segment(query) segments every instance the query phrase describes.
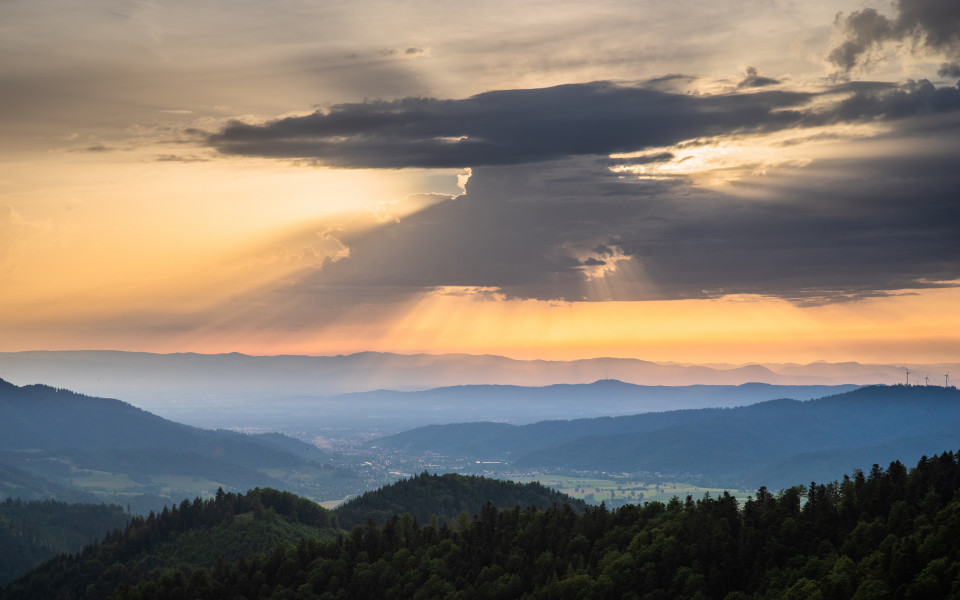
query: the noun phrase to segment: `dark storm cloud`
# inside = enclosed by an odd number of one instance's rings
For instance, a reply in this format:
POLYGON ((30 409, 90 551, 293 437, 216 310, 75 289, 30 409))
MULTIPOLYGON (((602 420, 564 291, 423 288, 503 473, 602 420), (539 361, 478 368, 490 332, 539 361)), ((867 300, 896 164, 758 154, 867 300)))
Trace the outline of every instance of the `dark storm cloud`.
POLYGON ((837 15, 837 24, 842 27, 846 36, 845 41, 830 52, 827 58, 842 70, 847 72, 868 59, 870 51, 888 42, 911 41, 916 47, 929 51, 945 53, 954 58, 960 58, 960 3, 955 0, 897 0, 894 4, 897 12, 893 19, 881 14, 874 8, 865 8, 843 17, 841 13, 837 15))
POLYGON ((960 78, 960 63, 955 62, 953 63, 943 63, 938 70, 938 76, 945 77, 960 78))
POLYGON ((664 183, 626 183, 610 173, 603 161, 582 158, 528 165, 475 168, 463 196, 436 205, 358 238, 345 240, 350 249, 349 257, 330 263, 300 283, 304 288, 324 291, 347 288, 358 291, 365 287, 395 290, 424 290, 444 286, 496 287, 512 297, 583 300, 584 267, 595 267, 617 253, 617 248, 602 246, 624 223, 652 217, 663 204, 664 183))
POLYGON ((631 152, 645 147, 667 145, 698 136, 788 127, 802 118, 794 109, 811 100, 812 93, 773 91, 734 95, 696 96, 601 82, 538 89, 493 91, 457 101, 420 98, 336 105, 327 112, 281 119, 260 126, 234 122, 209 138, 209 143, 225 154, 314 159, 326 165, 353 168, 454 167, 513 164, 557 159, 569 156, 631 152))
MULTIPOLYGON (((851 96, 843 100, 831 111, 825 113, 826 121, 841 122, 900 119, 913 116, 946 113, 960 110, 960 84, 956 87, 936 87, 928 80, 912 81, 893 89, 878 89, 873 86, 857 91, 851 96)), ((856 90, 856 84, 850 84, 856 90)))
MULTIPOLYGON (((819 161, 793 172, 792 184, 779 183, 767 189, 773 199, 765 200, 693 188, 681 180, 664 182, 620 178, 604 168, 604 161, 581 158, 546 163, 475 168, 465 195, 436 205, 365 236, 349 240, 350 256, 326 265, 291 288, 317 299, 334 297, 345 304, 364 301, 367 293, 374 297, 451 286, 495 287, 508 297, 553 300, 640 300, 718 297, 727 294, 757 294, 783 298, 799 304, 833 302, 943 285, 960 278, 960 176, 955 167, 955 156, 941 150, 906 156, 819 161), (591 268, 610 264, 625 256, 630 259, 616 264, 626 275, 591 286, 588 276, 591 268)), ((762 191, 764 182, 745 184, 762 191)))
POLYGON ((819 176, 808 176, 794 186, 779 190, 775 203, 750 201, 727 196, 716 196, 692 205, 674 204, 660 235, 652 236, 643 231, 626 230, 613 242, 646 265, 646 274, 672 297, 697 297, 739 293, 750 293, 782 297, 798 303, 821 303, 896 292, 905 289, 937 287, 960 278, 960 199, 955 191, 960 185, 960 177, 951 166, 956 158, 946 153, 940 156, 834 160, 812 165, 819 176))
POLYGON ((846 82, 815 93, 772 91, 701 96, 602 82, 541 89, 492 92, 463 100, 409 99, 335 106, 327 112, 253 125, 234 123, 209 139, 221 152, 315 159, 326 164, 353 167, 472 167, 466 193, 374 230, 342 239, 350 255, 326 262, 269 301, 270 305, 299 298, 328 306, 406 298, 434 288, 456 286, 498 290, 509 297, 551 300, 627 300, 719 297, 728 294, 762 294, 804 304, 837 301, 947 284, 960 278, 960 176, 956 168, 956 148, 960 146, 960 87, 937 87, 925 80, 904 83, 846 82), (883 121, 888 133, 877 135, 880 146, 902 148, 886 158, 823 159, 805 167, 778 167, 779 178, 768 186, 763 178, 736 184, 750 192, 741 196, 696 188, 680 175, 641 180, 615 169, 682 163, 689 153, 725 135, 883 121), (628 159, 610 159, 609 154, 673 145, 628 159))
POLYGON ((819 93, 772 91, 701 96, 602 82, 537 89, 494 91, 459 100, 419 98, 336 105, 327 111, 255 125, 233 122, 207 140, 222 153, 281 158, 311 159, 325 165, 346 168, 440 168, 518 164, 577 156, 632 152, 654 146, 666 146, 694 138, 748 132, 766 132, 846 121, 901 118, 920 112, 939 112, 957 109, 957 88, 935 88, 926 81, 898 86, 869 83, 847 83, 819 93), (805 107, 811 100, 824 96, 847 95, 846 99, 833 107, 813 109, 805 107))

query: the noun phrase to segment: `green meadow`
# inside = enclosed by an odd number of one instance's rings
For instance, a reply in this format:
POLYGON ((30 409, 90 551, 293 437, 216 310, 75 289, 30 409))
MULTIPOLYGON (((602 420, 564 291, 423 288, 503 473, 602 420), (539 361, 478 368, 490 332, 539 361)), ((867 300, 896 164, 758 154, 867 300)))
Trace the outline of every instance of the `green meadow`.
POLYGON ((606 477, 580 477, 552 474, 547 474, 535 477, 523 478, 521 482, 538 481, 544 485, 562 492, 573 497, 583 499, 589 503, 597 504, 601 502, 619 504, 623 503, 640 504, 653 501, 667 502, 675 496, 684 500, 688 495, 698 500, 708 493, 714 497, 721 494, 725 491, 742 502, 749 496, 755 496, 756 490, 748 489, 706 487, 684 482, 656 482, 642 481, 627 477, 610 476, 606 477))

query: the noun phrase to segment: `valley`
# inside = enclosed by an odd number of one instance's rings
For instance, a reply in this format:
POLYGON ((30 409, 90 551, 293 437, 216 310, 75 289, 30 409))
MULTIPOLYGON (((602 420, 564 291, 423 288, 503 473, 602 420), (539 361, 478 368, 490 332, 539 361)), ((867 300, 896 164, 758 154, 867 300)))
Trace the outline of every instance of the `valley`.
POLYGON ((277 432, 255 433, 193 427, 158 417, 121 401, 86 396, 40 385, 22 387, 0 381, 4 414, 0 447, 0 495, 27 499, 94 500, 113 502, 142 514, 189 497, 210 497, 220 488, 237 491, 264 486, 287 490, 328 506, 422 472, 455 473, 531 482, 553 476, 605 480, 598 484, 556 485, 565 492, 593 503, 621 504, 728 491, 740 499, 763 484, 775 489, 804 481, 826 481, 835 474, 900 459, 912 460, 960 445, 960 436, 949 424, 960 420, 960 394, 953 388, 926 386, 857 387, 810 399, 824 387, 716 386, 703 389, 651 389, 605 380, 592 385, 537 388, 438 390, 396 404, 414 420, 450 402, 450 393, 466 394, 470 402, 496 411, 498 404, 485 401, 503 394, 499 402, 534 411, 541 405, 590 406, 594 412, 616 404, 651 409, 635 414, 510 423, 503 421, 435 423, 397 432, 370 430, 348 436, 319 438, 304 429, 326 420, 323 412, 316 412, 277 432), (712 402, 722 407, 654 411, 670 396, 682 407, 712 402), (762 400, 793 392, 806 400, 762 400))
MULTIPOLYGON (((826 498, 848 493, 870 473, 867 484, 887 475, 875 464, 890 461, 889 476, 900 477, 901 462, 936 457, 942 448, 960 447, 960 390, 931 386, 853 386, 849 389, 799 388, 749 385, 655 390, 608 381, 582 386, 505 389, 436 390, 434 401, 450 406, 451 392, 475 400, 503 395, 500 406, 529 404, 512 415, 550 404, 565 411, 580 404, 598 410, 642 404, 647 412, 545 420, 440 422, 398 431, 365 428, 361 421, 341 437, 312 435, 308 419, 271 431, 206 429, 171 421, 119 400, 93 397, 43 385, 19 386, 0 380, 0 494, 10 496, 11 518, 0 512, 0 535, 18 539, 29 525, 31 541, 16 555, 0 552, 0 582, 14 580, 60 548, 73 552, 99 535, 89 528, 79 533, 68 515, 110 508, 97 523, 130 523, 126 532, 109 534, 105 548, 130 543, 134 549, 115 554, 88 545, 86 564, 117 564, 112 571, 61 564, 68 577, 79 577, 94 597, 110 598, 111 591, 124 590, 119 597, 143 598, 188 576, 182 585, 204 594, 214 593, 203 582, 216 580, 225 591, 224 569, 242 569, 253 553, 293 547, 310 554, 359 535, 356 543, 381 548, 380 535, 399 535, 411 544, 416 536, 438 539, 517 519, 557 519, 562 505, 572 519, 630 518, 634 511, 721 511, 743 518, 760 505, 803 517, 826 498), (684 406, 676 410, 653 410, 670 397, 684 406), (791 392, 806 399, 762 399, 791 392), (140 560, 124 563, 138 552, 146 552, 140 560), (55 545, 61 539, 71 539, 72 546, 55 545), (249 545, 251 535, 262 543, 249 545)), ((11 585, 9 598, 26 598, 57 584, 41 570, 11 585)), ((430 392, 413 398, 381 393, 385 405, 406 397, 407 419, 431 412, 430 392)), ((418 586, 429 588, 421 573, 418 586)))

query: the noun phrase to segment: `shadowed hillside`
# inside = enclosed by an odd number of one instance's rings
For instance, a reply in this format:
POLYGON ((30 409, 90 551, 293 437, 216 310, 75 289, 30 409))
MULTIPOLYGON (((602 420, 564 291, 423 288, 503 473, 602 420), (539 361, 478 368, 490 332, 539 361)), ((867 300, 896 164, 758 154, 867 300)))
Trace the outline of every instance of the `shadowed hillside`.
POLYGON ((131 518, 120 506, 99 504, 70 504, 48 500, 27 502, 8 498, 0 504, 0 587, 47 559, 61 553, 78 552, 86 545, 101 539, 112 530, 125 528, 131 518))
POLYGON ((260 486, 284 487, 309 485, 315 494, 322 479, 333 491, 331 495, 342 495, 343 481, 353 490, 356 476, 350 471, 329 466, 332 455, 300 441, 279 434, 247 435, 225 430, 205 430, 169 421, 116 399, 95 398, 43 385, 18 387, 0 379, 0 485, 8 495, 25 498, 50 497, 66 500, 89 500, 94 492, 99 498, 133 504, 140 512, 193 494, 211 496, 218 487, 236 490, 260 486), (300 473, 308 469, 314 479, 304 479, 300 473))
POLYGON ((833 473, 894 460, 915 460, 920 456, 960 447, 960 391, 954 388, 915 386, 874 386, 810 401, 776 400, 737 408, 693 410, 643 414, 623 417, 544 422, 523 426, 483 423, 424 427, 370 442, 378 447, 470 459, 510 461, 509 468, 632 473, 666 473, 731 484, 785 486, 797 481, 828 478, 833 473))
POLYGON ((185 501, 157 514, 151 512, 148 517, 135 517, 124 531, 115 531, 100 542, 89 546, 76 555, 60 555, 13 584, 0 597, 47 598, 103 598, 125 587, 145 581, 170 578, 183 582, 183 574, 201 570, 209 581, 208 569, 216 575, 229 564, 309 540, 334 540, 336 533, 329 512, 318 505, 289 493, 270 489, 255 489, 243 494, 218 492, 214 499, 185 501))
POLYGON ((395 516, 410 513, 420 524, 425 524, 435 515, 441 523, 447 522, 464 512, 468 515, 478 514, 487 502, 501 508, 518 507, 525 508, 531 506, 544 509, 554 505, 570 504, 577 512, 582 512, 586 506, 584 502, 543 486, 538 483, 521 484, 475 476, 466 476, 454 474, 431 475, 427 472, 366 493, 335 509, 342 527, 349 528, 369 520, 382 525, 395 516))

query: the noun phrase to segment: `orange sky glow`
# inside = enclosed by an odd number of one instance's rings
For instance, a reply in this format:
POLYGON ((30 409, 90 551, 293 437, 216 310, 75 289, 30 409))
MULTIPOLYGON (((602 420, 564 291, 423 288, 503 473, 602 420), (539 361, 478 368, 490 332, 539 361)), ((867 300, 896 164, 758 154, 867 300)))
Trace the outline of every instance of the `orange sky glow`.
POLYGON ((627 15, 618 3, 489 3, 467 19, 448 3, 326 5, 296 0, 275 14, 252 5, 242 8, 109 4, 80 13, 63 1, 43 10, 22 2, 0 7, 0 89, 12 90, 0 102, 0 307, 0 352, 82 349, 176 352, 327 355, 368 351, 495 354, 524 359, 567 359, 610 356, 690 363, 853 361, 892 363, 960 361, 960 237, 955 168, 960 89, 944 76, 952 48, 878 42, 843 66, 829 53, 848 36, 837 16, 861 9, 859 0, 696 8, 714 32, 703 37, 688 3, 651 3, 627 15), (939 104, 921 103, 938 92, 939 104))

